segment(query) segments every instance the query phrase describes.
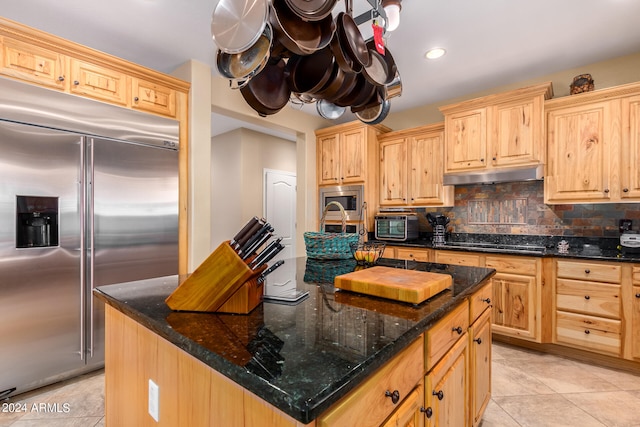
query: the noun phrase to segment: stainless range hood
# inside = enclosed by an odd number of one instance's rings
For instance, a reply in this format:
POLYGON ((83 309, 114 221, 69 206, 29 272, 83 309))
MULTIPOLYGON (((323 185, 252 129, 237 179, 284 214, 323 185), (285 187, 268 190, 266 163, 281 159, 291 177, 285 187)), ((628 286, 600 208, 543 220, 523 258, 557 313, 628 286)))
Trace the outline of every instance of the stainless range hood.
POLYGON ((460 173, 458 174, 448 174, 444 175, 443 184, 448 185, 487 184, 537 180, 542 180, 544 176, 544 165, 538 165, 525 168, 509 169, 460 173))

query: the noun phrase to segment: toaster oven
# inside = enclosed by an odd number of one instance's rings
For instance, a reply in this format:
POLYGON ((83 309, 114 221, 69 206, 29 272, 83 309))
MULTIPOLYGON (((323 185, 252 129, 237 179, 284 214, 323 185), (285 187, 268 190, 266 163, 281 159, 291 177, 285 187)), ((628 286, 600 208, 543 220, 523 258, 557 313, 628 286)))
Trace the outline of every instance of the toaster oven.
POLYGON ((399 214, 395 213, 389 214, 384 214, 380 213, 374 217, 375 221, 375 238, 379 240, 390 241, 403 241, 401 242, 417 239, 419 235, 418 226, 418 217, 414 214, 399 214))

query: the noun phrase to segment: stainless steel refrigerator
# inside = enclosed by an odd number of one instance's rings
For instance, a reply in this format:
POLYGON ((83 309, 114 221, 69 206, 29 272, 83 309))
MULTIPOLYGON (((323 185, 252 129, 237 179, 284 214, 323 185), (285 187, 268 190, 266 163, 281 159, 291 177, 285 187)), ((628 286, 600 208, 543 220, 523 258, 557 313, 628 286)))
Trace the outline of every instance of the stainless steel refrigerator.
POLYGON ((0 79, 0 398, 19 393, 75 375, 102 367, 104 363, 104 306, 92 294, 93 287, 178 273, 178 122, 6 79, 0 79))

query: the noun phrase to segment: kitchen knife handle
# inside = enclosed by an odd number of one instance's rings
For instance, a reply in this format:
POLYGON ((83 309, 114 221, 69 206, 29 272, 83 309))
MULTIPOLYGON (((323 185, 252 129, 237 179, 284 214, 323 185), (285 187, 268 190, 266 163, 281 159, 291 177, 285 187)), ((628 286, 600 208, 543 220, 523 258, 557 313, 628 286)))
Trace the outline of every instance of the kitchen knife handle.
POLYGON ((256 216, 255 216, 247 222, 242 228, 233 238, 231 242, 232 247, 244 234, 248 232, 255 223, 259 221, 258 217, 256 216))
POLYGON ((255 223, 254 223, 247 233, 240 237, 236 243, 236 249, 238 250, 242 248, 256 233, 260 231, 260 230, 265 224, 259 221, 255 223))

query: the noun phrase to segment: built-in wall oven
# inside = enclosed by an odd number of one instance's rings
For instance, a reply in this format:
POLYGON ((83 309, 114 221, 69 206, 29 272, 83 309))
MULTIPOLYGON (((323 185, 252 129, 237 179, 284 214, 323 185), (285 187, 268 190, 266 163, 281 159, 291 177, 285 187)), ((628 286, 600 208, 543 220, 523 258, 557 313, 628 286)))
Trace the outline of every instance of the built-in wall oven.
MULTIPOLYGON (((362 220, 362 207, 364 200, 364 186, 360 185, 351 185, 347 186, 341 186, 321 187, 319 191, 319 218, 321 218, 326 206, 331 202, 337 202, 341 204, 346 212, 346 221, 358 221, 362 220)), ((326 221, 342 221, 342 215, 339 209, 334 205, 330 205, 325 218, 326 221)))

